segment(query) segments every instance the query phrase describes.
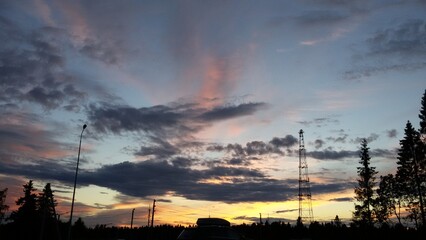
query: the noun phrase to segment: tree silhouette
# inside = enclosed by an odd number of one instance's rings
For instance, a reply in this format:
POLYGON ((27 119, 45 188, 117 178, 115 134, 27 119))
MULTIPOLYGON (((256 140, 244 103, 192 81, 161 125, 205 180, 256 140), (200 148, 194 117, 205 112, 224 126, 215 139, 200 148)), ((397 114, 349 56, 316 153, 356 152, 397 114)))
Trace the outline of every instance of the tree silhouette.
POLYGON ((420 140, 417 144, 420 153, 417 157, 417 161, 419 172, 418 171, 419 183, 419 193, 421 212, 423 227, 426 227, 426 199, 426 143, 426 88, 422 97, 419 117, 420 119, 420 131, 419 129, 420 136, 420 140))
POLYGON ((31 179, 27 184, 23 185, 24 189, 23 188, 24 196, 18 199, 15 203, 19 206, 18 210, 12 212, 10 218, 19 229, 19 239, 34 239, 34 234, 37 230, 38 226, 37 203, 37 197, 35 193, 33 193, 37 190, 33 187, 33 183, 31 179))
POLYGON ((403 206, 407 208, 409 214, 408 218, 416 223, 416 227, 419 219, 421 219, 423 224, 425 219, 424 206, 424 191, 425 187, 424 182, 425 169, 422 167, 424 160, 423 146, 420 140, 419 134, 408 120, 404 132, 405 136, 400 142, 400 148, 398 152, 398 160, 397 162, 398 166, 396 176, 398 180, 401 184, 400 189, 402 193, 403 206))
POLYGON ((56 203, 50 183, 47 183, 43 190, 39 195, 37 202, 37 209, 39 216, 41 220, 40 239, 54 238, 55 236, 59 236, 59 231, 58 222, 56 218, 56 213, 55 209, 56 203), (56 231, 56 235, 54 234, 56 231))
POLYGON ((401 224, 401 203, 400 198, 401 194, 399 190, 400 188, 398 182, 392 174, 388 174, 388 175, 380 177, 379 187, 376 192, 377 192, 377 198, 375 199, 374 210, 374 214, 376 217, 378 222, 382 224, 386 222, 391 215, 395 215, 398 219, 398 223, 401 224))
POLYGON ((420 120, 420 125, 421 133, 426 133, 423 131, 426 131, 426 88, 425 91, 422 97, 421 104, 420 112, 419 116, 420 120))
POLYGON ((364 227, 367 226, 373 226, 373 217, 372 210, 374 202, 373 195, 374 194, 375 178, 377 171, 375 171, 375 167, 371 167, 370 164, 369 148, 368 148, 366 139, 363 139, 361 143, 360 156, 360 161, 361 167, 357 167, 357 172, 359 176, 358 185, 355 189, 356 199, 360 204, 355 204, 355 211, 353 214, 353 221, 356 225, 364 227))
POLYGON ((0 190, 0 224, 1 224, 4 218, 6 212, 9 208, 9 206, 5 204, 6 195, 7 195, 8 188, 4 188, 6 189, 0 190))

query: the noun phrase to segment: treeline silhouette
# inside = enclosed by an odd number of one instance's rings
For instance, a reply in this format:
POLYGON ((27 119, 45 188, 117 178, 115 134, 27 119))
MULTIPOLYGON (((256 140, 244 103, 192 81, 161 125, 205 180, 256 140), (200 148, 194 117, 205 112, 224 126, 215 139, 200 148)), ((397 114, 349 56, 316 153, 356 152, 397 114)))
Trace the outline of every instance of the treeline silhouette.
MULTIPOLYGON (((232 226, 248 240, 274 240, 307 239, 325 239, 329 240, 338 239, 358 240, 375 239, 424 239, 426 232, 420 229, 408 228, 397 225, 393 227, 388 226, 376 227, 362 227, 346 226, 345 224, 337 225, 333 222, 327 223, 322 223, 314 222, 307 226, 301 225, 290 225, 289 223, 277 222, 273 222, 270 224, 245 224, 232 226)), ((119 227, 100 225, 90 228, 85 227, 80 218, 72 228, 72 239, 77 240, 115 240, 119 239, 134 240, 175 240, 185 227, 181 226, 162 225, 151 227, 140 227, 131 229, 127 227, 119 227)), ((60 227, 59 235, 54 231, 50 231, 41 238, 39 237, 36 225, 38 224, 34 224, 34 228, 25 230, 14 224, 0 225, 0 239, 53 239, 66 239, 68 224, 61 222, 60 227), (22 231, 28 231, 29 234, 24 237, 18 233, 22 231)))

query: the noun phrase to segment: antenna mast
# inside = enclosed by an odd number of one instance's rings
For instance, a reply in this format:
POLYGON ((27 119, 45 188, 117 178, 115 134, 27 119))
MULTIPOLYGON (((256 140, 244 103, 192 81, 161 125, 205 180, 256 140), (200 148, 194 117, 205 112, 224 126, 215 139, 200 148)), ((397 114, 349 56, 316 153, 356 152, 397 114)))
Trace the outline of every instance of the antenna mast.
POLYGON ((299 195, 298 193, 299 201, 299 218, 301 222, 313 222, 313 215, 311 197, 310 185, 308 173, 308 167, 306 159, 306 152, 304 142, 303 130, 301 129, 299 132, 299 195))

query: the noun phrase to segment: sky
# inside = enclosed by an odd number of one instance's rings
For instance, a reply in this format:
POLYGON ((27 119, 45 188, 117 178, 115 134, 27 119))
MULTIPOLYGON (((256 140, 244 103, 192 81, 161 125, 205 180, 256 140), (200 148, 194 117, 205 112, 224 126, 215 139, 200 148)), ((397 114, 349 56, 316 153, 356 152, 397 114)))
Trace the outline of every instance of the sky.
POLYGON ((73 219, 82 218, 86 225, 129 226, 133 208, 135 213, 133 226, 147 226, 148 213, 155 198, 155 224, 190 225, 201 217, 221 217, 235 224, 258 222, 260 216, 271 221, 296 221, 298 214, 298 198, 299 130, 303 129, 315 221, 328 222, 338 215, 340 219, 351 220, 359 157, 360 139, 367 138, 372 164, 381 176, 396 172, 396 153, 408 119, 418 129, 421 99, 426 88, 426 2, 419 0, 391 0, 209 1, 129 1, 0 0, 0 189, 8 188, 6 202, 12 211, 17 209, 16 200, 23 195, 23 185, 32 179, 39 192, 50 182, 58 204, 56 209, 64 222, 69 219, 73 185, 82 126, 88 124, 82 135, 80 162, 73 219))

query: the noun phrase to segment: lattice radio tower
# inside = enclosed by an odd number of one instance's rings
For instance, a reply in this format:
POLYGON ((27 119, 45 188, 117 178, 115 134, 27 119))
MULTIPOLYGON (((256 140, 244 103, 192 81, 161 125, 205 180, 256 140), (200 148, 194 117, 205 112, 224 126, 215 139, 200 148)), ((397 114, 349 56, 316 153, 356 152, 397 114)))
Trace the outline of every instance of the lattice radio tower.
POLYGON ((299 218, 302 223, 313 222, 314 220, 313 214, 311 197, 310 184, 308 173, 308 167, 306 159, 306 151, 304 145, 303 129, 299 130, 299 195, 298 193, 299 201, 299 218))

